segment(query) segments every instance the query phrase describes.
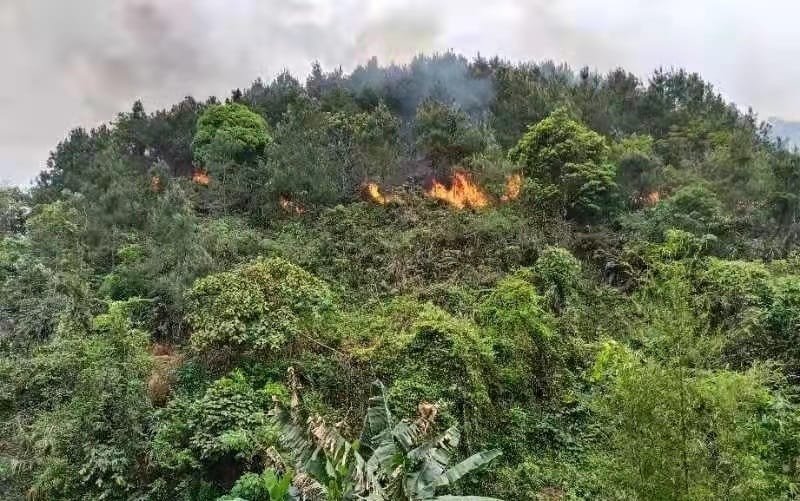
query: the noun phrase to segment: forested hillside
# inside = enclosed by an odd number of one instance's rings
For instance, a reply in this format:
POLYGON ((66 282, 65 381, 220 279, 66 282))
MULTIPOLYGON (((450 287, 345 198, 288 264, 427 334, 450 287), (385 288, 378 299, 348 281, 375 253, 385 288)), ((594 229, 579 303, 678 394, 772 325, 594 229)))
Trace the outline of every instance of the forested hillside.
POLYGON ((796 396, 800 366, 800 157, 773 140, 769 127, 725 100, 696 73, 657 70, 645 82, 621 69, 603 75, 548 62, 517 64, 451 54, 417 57, 409 65, 384 67, 373 60, 347 74, 314 66, 304 83, 288 73, 204 103, 188 97, 168 110, 149 111, 139 102, 106 126, 72 131, 55 149, 33 188, 0 190, 0 499, 272 500, 301 499, 442 500, 494 498, 513 500, 615 499, 748 500, 795 499, 800 488, 800 410, 796 396))

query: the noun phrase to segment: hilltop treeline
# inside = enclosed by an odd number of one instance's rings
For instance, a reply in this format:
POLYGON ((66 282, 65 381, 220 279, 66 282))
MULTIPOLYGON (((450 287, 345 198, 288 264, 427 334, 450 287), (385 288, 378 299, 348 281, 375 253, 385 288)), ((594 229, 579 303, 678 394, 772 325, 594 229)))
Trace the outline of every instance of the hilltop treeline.
POLYGON ((550 63, 513 63, 447 54, 418 57, 405 66, 380 66, 375 59, 347 74, 314 66, 304 83, 287 73, 203 102, 188 97, 169 109, 148 113, 140 101, 109 124, 91 130, 75 129, 56 147, 33 187, 0 191, 0 497, 7 499, 411 499, 451 499, 463 494, 508 499, 794 499, 800 476, 800 412, 794 395, 800 370, 800 260, 797 253, 800 207, 800 156, 771 139, 769 127, 725 100, 698 75, 681 70, 656 70, 645 83, 622 69, 603 74, 550 63))

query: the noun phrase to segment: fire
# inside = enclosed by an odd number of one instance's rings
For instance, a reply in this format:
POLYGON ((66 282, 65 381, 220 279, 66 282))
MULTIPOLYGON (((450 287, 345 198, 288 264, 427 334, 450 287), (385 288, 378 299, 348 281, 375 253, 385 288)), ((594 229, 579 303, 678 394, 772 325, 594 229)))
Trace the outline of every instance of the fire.
POLYGON ((150 182, 150 187, 151 191, 156 192, 156 193, 161 191, 162 187, 162 185, 161 180, 159 176, 152 176, 150 182))
POLYGON ((489 205, 489 199, 479 186, 473 183, 465 172, 456 172, 453 176, 449 188, 437 180, 433 180, 431 187, 426 191, 427 195, 435 199, 443 201, 459 209, 468 207, 473 208, 482 208, 489 205))
POLYGON ((510 201, 515 200, 519 197, 521 190, 522 182, 522 178, 521 174, 517 173, 508 177, 506 181, 506 186, 504 195, 501 197, 501 201, 506 202, 510 201))
POLYGON ((288 213, 301 214, 305 213, 305 208, 300 204, 284 196, 280 196, 279 203, 282 209, 288 213))
POLYGON ((381 191, 377 183, 372 182, 363 183, 362 190, 363 196, 368 200, 380 205, 386 205, 386 204, 399 202, 398 196, 390 195, 384 195, 381 191))
POLYGON ((197 184, 205 186, 208 186, 210 182, 210 178, 207 171, 199 168, 194 170, 192 177, 192 181, 197 184))
POLYGON ((650 207, 654 206, 660 202, 661 196, 659 191, 656 190, 648 193, 641 192, 632 197, 632 202, 635 207, 642 208, 650 207))

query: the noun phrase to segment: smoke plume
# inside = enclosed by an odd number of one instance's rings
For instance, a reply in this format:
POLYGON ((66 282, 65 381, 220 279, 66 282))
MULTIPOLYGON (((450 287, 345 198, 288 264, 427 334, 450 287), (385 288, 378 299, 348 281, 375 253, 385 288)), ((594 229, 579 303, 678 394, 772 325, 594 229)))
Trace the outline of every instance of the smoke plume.
MULTIPOLYGON (((575 66, 588 65, 604 71, 620 65, 643 77, 658 66, 681 66, 700 73, 741 106, 751 105, 764 114, 800 120, 800 107, 794 83, 800 75, 800 67, 791 64, 800 53, 800 39, 795 34, 794 20, 800 5, 785 0, 766 5, 740 0, 654 2, 643 0, 558 0, 498 0, 492 3, 475 0, 335 0, 0 0, 0 49, 4 70, 0 85, 0 177, 24 184, 42 168, 48 152, 74 125, 92 126, 110 119, 140 97, 148 110, 164 107, 190 94, 202 100, 209 95, 226 95, 232 87, 242 87, 261 75, 266 81, 285 69, 302 78, 316 59, 326 68, 342 67, 347 72, 376 55, 382 64, 393 61, 405 63, 418 53, 453 50, 468 56, 497 54, 513 60, 564 60, 575 66)), ((462 77, 455 65, 453 74, 430 75, 431 85, 446 80, 458 105, 489 99, 492 91, 462 77)))

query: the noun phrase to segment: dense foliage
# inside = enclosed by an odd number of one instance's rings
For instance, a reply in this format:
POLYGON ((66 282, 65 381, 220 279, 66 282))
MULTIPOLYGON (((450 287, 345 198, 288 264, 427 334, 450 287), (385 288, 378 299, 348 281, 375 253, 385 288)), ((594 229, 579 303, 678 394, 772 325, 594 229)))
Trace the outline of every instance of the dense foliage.
POLYGON ((304 84, 288 74, 233 92, 226 101, 186 99, 170 109, 147 113, 140 101, 107 126, 72 131, 54 150, 35 187, 0 190, 0 499, 288 500, 571 499, 795 499, 800 491, 800 252, 800 155, 787 149, 751 111, 743 113, 694 73, 658 70, 645 83, 621 69, 603 75, 560 65, 463 58, 449 53, 384 68, 374 60, 348 74, 315 66, 304 84))

